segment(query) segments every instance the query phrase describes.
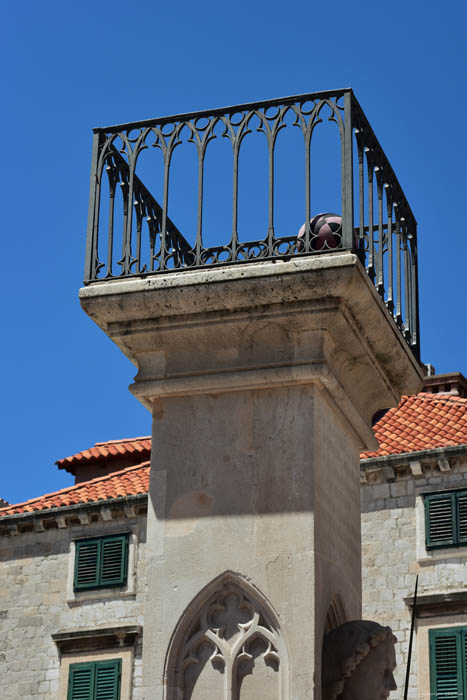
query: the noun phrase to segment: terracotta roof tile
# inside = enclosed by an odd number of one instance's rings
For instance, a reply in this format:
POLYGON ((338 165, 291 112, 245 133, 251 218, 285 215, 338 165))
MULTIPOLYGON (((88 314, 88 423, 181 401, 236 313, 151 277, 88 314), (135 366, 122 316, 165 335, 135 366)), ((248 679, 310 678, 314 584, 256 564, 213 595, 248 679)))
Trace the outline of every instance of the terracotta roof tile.
POLYGON ((0 517, 73 505, 81 503, 87 503, 147 493, 149 486, 149 478, 150 462, 144 462, 138 465, 129 467, 120 471, 82 483, 18 504, 0 508, 0 517))
POLYGON ((121 458, 122 456, 138 454, 143 458, 145 457, 149 458, 151 447, 151 436, 131 438, 117 440, 113 440, 105 442, 97 442, 93 447, 56 461, 57 466, 61 469, 65 469, 74 473, 74 468, 79 465, 88 463, 105 461, 114 458, 121 458))
MULTIPOLYGON (((458 445, 467 444, 467 399, 447 394, 421 393, 415 396, 403 397, 398 407, 389 410, 373 428, 380 445, 378 450, 361 453, 361 459, 371 458, 458 445)), ((149 460, 140 464, 66 488, 60 491, 42 496, 23 503, 0 508, 0 516, 39 511, 47 509, 147 493, 149 486, 149 460)), ((137 453, 144 457, 149 456, 151 448, 151 437, 144 437, 96 443, 94 447, 58 461, 57 465, 88 462, 99 459, 112 459, 112 455, 131 454, 137 453)))
POLYGON ((378 450, 361 453, 361 459, 366 459, 396 454, 407 453, 463 444, 467 444, 467 399, 455 395, 422 393, 412 396, 402 398, 397 408, 390 409, 378 422, 373 428, 380 445, 378 450))

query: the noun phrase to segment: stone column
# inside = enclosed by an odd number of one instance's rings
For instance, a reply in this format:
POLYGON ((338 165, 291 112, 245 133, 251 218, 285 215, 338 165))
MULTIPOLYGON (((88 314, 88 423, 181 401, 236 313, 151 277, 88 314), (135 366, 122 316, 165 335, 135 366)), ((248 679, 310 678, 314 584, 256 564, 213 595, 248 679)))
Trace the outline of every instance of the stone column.
POLYGON ((325 628, 361 616, 361 577, 359 451, 377 446, 371 428, 372 415, 379 409, 395 405, 402 393, 416 392, 420 385, 420 369, 355 255, 334 253, 286 261, 245 264, 91 285, 80 292, 83 307, 139 368, 131 390, 153 414, 153 440, 147 538, 149 567, 144 625, 143 687, 146 700, 299 700, 319 697, 322 638, 325 628))

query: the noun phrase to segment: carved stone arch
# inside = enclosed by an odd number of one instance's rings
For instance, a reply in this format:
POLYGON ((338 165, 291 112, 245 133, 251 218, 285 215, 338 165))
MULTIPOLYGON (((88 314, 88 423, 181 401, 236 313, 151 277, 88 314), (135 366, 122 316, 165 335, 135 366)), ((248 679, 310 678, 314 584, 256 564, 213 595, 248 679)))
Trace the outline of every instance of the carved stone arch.
POLYGON ((167 654, 164 678, 165 700, 202 700, 208 696, 218 700, 255 700, 258 696, 265 700, 288 700, 288 657, 286 644, 276 615, 267 599, 240 575, 227 571, 205 587, 190 604, 175 628, 167 654))
POLYGON ((326 616, 324 630, 323 634, 325 635, 337 627, 338 627, 348 621, 347 611, 340 595, 337 593, 333 598, 328 608, 326 616))

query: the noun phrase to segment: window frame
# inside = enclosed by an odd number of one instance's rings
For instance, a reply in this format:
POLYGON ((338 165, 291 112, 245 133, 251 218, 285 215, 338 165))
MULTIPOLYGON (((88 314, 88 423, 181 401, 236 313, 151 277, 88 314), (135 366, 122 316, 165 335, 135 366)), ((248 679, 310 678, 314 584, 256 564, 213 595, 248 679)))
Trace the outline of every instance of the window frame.
POLYGON ((91 678, 89 700, 97 700, 97 689, 98 669, 105 667, 115 669, 116 673, 114 679, 113 696, 112 700, 120 700, 121 694, 122 658, 113 658, 115 659, 79 662, 70 664, 68 668, 68 681, 67 700, 73 700, 73 692, 74 688, 73 684, 75 673, 89 669, 91 678))
POLYGON ((430 696, 433 700, 437 700, 438 695, 437 690, 438 670, 436 660, 436 643, 437 639, 454 637, 456 641, 455 651, 456 659, 456 670, 458 689, 457 698, 467 700, 467 626, 454 626, 443 628, 433 628, 428 630, 429 634, 429 656, 430 696))
POLYGON ((127 585, 129 564, 129 550, 130 532, 124 532, 77 539, 74 543, 75 546, 73 568, 73 592, 78 593, 86 591, 98 590, 112 588, 121 588, 127 585), (120 575, 116 578, 108 580, 103 580, 103 563, 105 551, 105 543, 122 542, 122 557, 120 569, 120 575), (84 583, 79 583, 80 563, 80 556, 85 547, 93 544, 97 545, 96 562, 96 574, 93 581, 89 581, 84 583))
MULTIPOLYGON (((459 532, 460 528, 460 501, 463 496, 467 501, 467 489, 453 489, 442 491, 431 492, 422 494, 424 505, 425 535, 425 545, 426 551, 432 551, 438 549, 458 548, 467 546, 467 537, 461 537, 459 532), (443 540, 433 541, 431 535, 431 522, 430 503, 450 499, 451 504, 450 508, 452 537, 443 540)), ((463 506, 467 512, 467 504, 463 506)), ((467 527, 464 522, 463 526, 467 527)))

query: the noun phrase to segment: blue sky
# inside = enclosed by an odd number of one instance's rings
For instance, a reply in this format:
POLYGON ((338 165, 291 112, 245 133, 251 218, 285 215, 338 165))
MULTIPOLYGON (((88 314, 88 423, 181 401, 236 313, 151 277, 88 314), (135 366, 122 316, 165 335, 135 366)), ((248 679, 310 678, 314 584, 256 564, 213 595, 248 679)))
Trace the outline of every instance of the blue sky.
POLYGON ((127 391, 135 369, 81 311, 77 297, 83 273, 92 127, 281 96, 348 86, 353 87, 403 187, 418 221, 422 359, 443 372, 459 370, 467 374, 465 302, 466 219, 465 215, 467 147, 465 133, 467 54, 465 35, 467 8, 463 2, 368 2, 224 3, 88 2, 71 3, 54 1, 12 3, 3 1, 1 54, 3 109, 1 113, 3 166, 1 170, 2 218, 2 434, 0 496, 13 503, 69 485, 72 478, 56 469, 53 461, 105 439, 150 434, 150 415, 127 391))

